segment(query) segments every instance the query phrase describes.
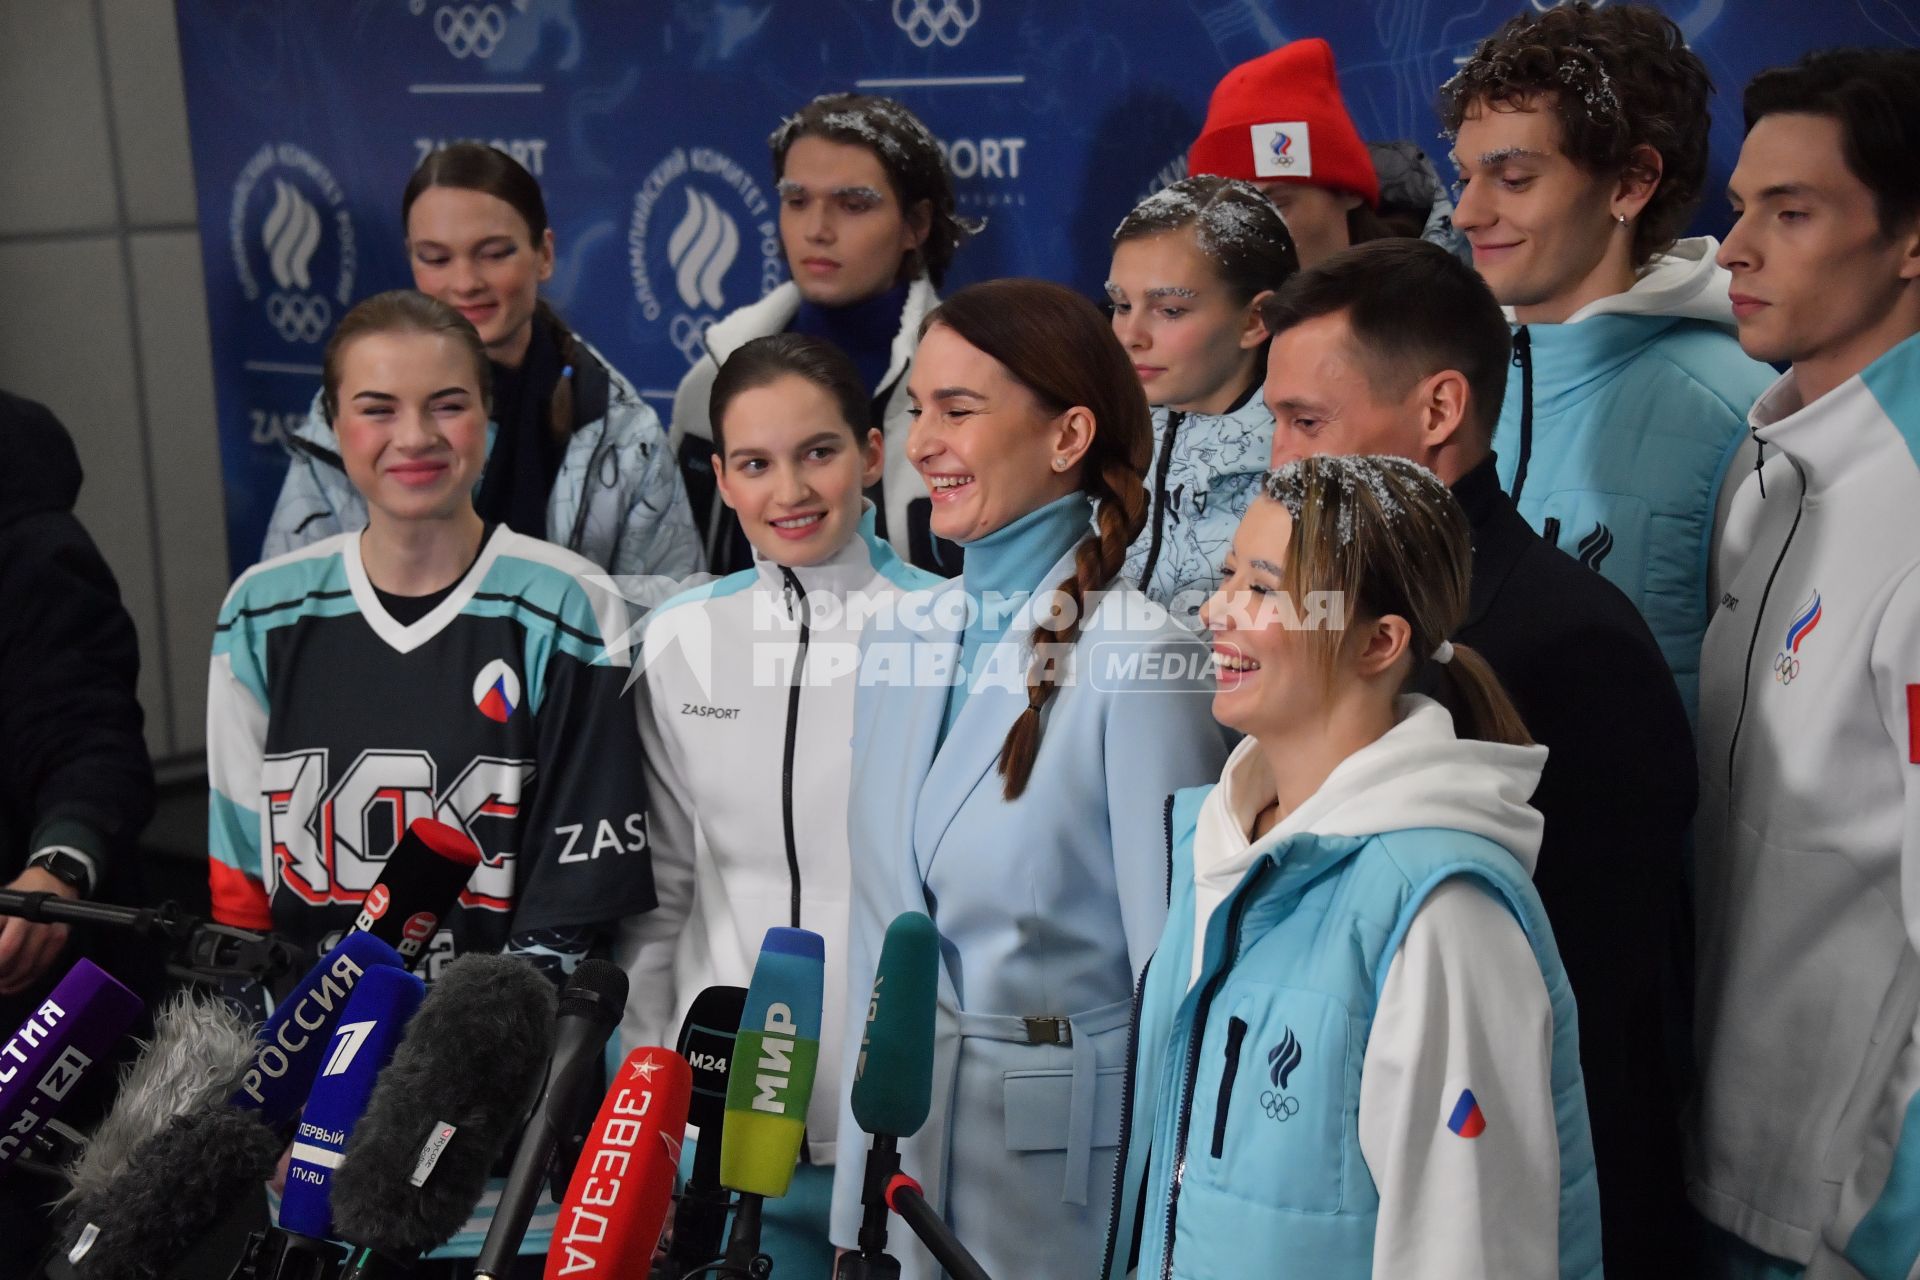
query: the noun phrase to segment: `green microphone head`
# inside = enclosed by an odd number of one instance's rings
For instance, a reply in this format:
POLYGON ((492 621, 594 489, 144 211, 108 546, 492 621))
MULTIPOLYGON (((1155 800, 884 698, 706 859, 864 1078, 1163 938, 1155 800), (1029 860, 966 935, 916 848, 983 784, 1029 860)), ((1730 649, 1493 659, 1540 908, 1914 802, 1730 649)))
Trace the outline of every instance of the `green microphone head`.
POLYGON ((926 1120, 930 1106, 934 1027, 939 959, 939 937, 931 919, 924 913, 908 912, 897 916, 885 934, 851 1092, 852 1111, 863 1132, 902 1138, 914 1134, 926 1120))

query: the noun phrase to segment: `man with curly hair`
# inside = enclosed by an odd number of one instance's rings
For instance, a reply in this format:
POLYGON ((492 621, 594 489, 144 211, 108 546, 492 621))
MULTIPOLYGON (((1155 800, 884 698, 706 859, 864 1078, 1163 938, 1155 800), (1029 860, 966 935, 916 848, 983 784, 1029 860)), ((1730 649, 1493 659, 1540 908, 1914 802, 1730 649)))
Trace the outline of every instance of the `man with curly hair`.
POLYGON ((1709 578, 1718 507, 1748 408, 1773 378, 1773 371, 1741 353, 1713 238, 1676 239, 1698 203, 1707 164, 1710 79, 1672 21, 1644 4, 1595 8, 1581 3, 1513 18, 1485 41, 1439 95, 1462 184, 1454 221, 1470 242, 1475 264, 1515 323, 1516 366, 1495 439, 1500 479, 1522 514, 1543 536, 1619 585, 1647 617, 1691 712, 1696 705, 1700 647, 1713 599, 1709 578))

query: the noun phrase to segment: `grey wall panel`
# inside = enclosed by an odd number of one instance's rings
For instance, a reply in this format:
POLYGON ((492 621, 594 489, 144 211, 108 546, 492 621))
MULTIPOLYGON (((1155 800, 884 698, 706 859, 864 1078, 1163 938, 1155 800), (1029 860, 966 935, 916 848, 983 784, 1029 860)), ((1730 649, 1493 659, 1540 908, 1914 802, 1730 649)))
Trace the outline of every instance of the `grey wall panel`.
POLYGON ((182 232, 134 232, 129 238, 134 283, 135 317, 152 473, 159 579, 169 664, 168 687, 174 712, 174 751, 203 750, 207 659, 215 619, 228 584, 220 474, 208 327, 197 234, 182 232))
POLYGON ((107 92, 112 112, 127 223, 135 228, 159 225, 190 226, 196 218, 191 156, 174 6, 169 0, 98 0, 107 65, 107 92))
POLYGON ((0 123, 0 234, 106 230, 117 224, 117 213, 102 74, 92 5, 74 0, 0 0, 0 123))

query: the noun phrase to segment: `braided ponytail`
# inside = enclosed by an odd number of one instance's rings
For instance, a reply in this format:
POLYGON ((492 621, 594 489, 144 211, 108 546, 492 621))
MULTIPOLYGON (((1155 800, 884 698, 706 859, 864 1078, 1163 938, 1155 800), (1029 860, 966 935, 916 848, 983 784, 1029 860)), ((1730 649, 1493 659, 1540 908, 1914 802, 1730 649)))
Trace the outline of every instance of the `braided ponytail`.
POLYGON ((1080 462, 1081 489, 1096 503, 1096 531, 1077 545, 1073 574, 1055 587, 1055 603, 1037 623, 1029 639, 1034 651, 1027 675, 1028 704, 1006 736, 997 764, 1007 801, 1024 793, 1038 751, 1046 706, 1059 687, 1060 668, 1079 638, 1088 600, 1119 576, 1128 549, 1148 517, 1144 478, 1152 447, 1151 417, 1138 376, 1099 308, 1064 286, 1033 279, 1003 279, 971 286, 952 295, 926 318, 921 333, 939 323, 1000 364, 1055 416, 1077 407, 1086 409, 1094 420, 1094 436, 1080 462))

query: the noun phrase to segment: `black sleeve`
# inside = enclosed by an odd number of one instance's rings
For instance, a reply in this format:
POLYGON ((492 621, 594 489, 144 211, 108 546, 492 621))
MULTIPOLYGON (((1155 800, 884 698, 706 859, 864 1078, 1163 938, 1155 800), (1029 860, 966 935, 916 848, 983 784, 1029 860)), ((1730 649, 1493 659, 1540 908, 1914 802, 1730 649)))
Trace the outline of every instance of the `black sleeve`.
MULTIPOLYGON (((9 765, 4 783, 35 844, 69 843, 95 857, 104 883, 114 851, 131 843, 153 811, 153 773, 142 732, 143 716, 136 694, 139 657, 133 623, 121 603, 113 576, 81 524, 68 512, 45 511, 21 518, 0 539, 0 734, 9 765)), ((0 850, 0 866, 16 866, 32 849, 0 850)))
POLYGON ((556 652, 546 661, 544 697, 537 713, 538 762, 523 858, 526 866, 513 922, 513 934, 608 924, 654 907, 641 746, 634 701, 623 687, 630 672, 626 666, 591 665, 565 652, 556 652))

